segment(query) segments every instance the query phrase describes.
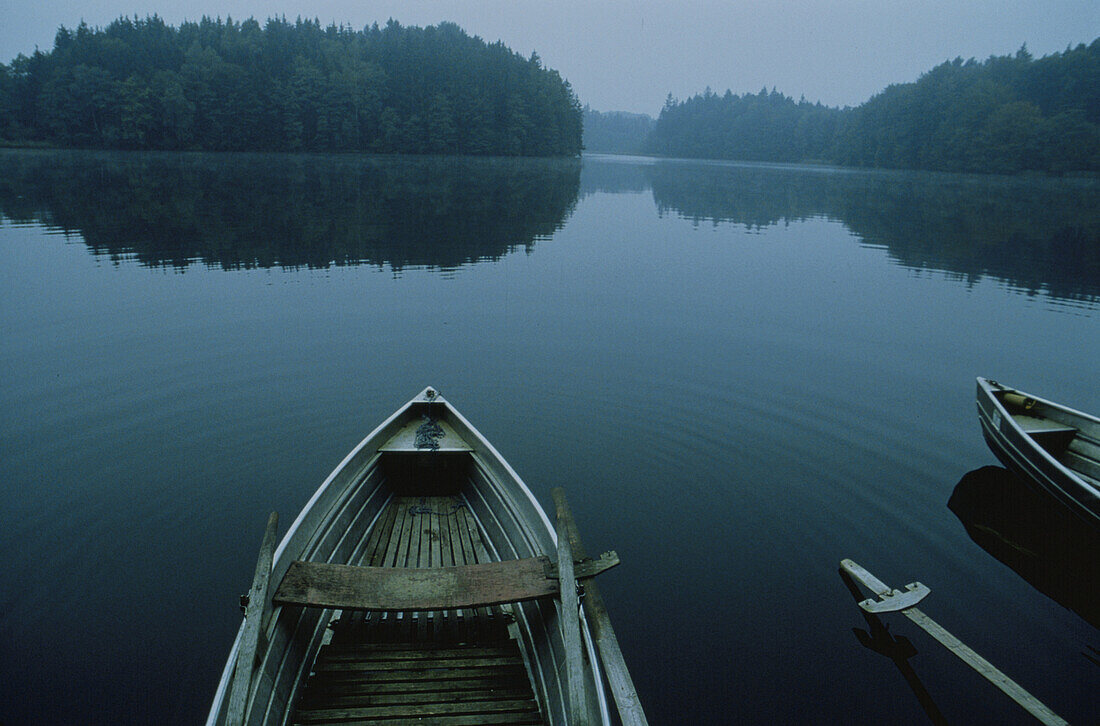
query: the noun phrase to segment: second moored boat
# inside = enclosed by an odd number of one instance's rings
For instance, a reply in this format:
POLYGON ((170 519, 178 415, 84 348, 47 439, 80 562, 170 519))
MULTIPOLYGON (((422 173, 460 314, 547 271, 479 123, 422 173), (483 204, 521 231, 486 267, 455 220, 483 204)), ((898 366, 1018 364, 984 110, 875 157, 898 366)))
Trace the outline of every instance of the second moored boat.
POLYGON ((977 401, 978 415, 984 436, 991 449, 1006 466, 1049 493, 1085 521, 1100 529, 1100 420, 1096 417, 1000 384, 980 376, 977 380, 977 401))

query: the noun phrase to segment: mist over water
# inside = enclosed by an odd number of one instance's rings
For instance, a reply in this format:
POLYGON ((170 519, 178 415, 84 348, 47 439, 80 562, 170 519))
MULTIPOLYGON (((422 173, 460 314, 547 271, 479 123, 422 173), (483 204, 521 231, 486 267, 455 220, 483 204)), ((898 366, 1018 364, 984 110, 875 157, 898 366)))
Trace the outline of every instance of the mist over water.
MULTIPOLYGON (((0 156, 0 372, 0 554, 0 718, 13 722, 194 723, 203 717, 241 617, 235 599, 247 588, 267 511, 292 518, 331 469, 377 423, 426 385, 436 386, 486 435, 547 505, 551 486, 565 487, 589 551, 617 550, 624 562, 600 581, 615 627, 652 723, 927 721, 925 711, 891 660, 862 647, 853 630, 867 627, 835 570, 849 556, 895 587, 918 579, 933 589, 921 608, 1071 722, 1086 722, 1100 711, 1099 637, 1075 600, 1025 577, 1042 565, 1010 563, 947 505, 967 472, 993 462, 975 419, 973 380, 982 374, 1085 411, 1100 412, 1100 185, 1091 180, 990 177, 593 157, 577 162, 382 157, 2 152, 0 156)), ((952 723, 1027 723, 1025 714, 904 619, 892 618, 891 632, 908 637, 918 652, 908 660, 941 713, 952 723)), ((988 494, 968 486, 968 513, 988 494)))

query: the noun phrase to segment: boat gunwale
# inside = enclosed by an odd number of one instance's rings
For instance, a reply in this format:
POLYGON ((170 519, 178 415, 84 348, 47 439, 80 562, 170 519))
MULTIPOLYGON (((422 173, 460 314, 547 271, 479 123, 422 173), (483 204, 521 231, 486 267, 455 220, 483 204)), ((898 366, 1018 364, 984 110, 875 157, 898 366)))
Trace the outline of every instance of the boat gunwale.
POLYGON ((1011 416, 1000 400, 994 394, 995 390, 1004 393, 1016 393, 1057 410, 1061 411, 1095 424, 1100 425, 1100 417, 1095 416, 1072 408, 1066 405, 1046 399, 1010 386, 1005 385, 984 377, 978 377, 977 381, 1004 413, 1011 416))

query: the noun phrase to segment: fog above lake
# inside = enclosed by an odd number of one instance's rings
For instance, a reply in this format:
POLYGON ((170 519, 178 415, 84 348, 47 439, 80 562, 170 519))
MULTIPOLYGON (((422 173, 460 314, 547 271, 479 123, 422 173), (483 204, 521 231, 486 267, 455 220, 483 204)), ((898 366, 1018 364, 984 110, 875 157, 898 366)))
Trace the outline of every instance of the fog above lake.
POLYGON ((1025 1, 1010 5, 990 0, 962 3, 938 0, 916 4, 870 4, 866 2, 809 0, 786 4, 702 2, 667 4, 650 1, 594 4, 571 0, 550 4, 531 2, 394 2, 333 0, 305 5, 284 0, 271 3, 232 0, 153 4, 137 7, 119 0, 99 0, 79 4, 62 0, 31 4, 6 3, 0 34, 0 61, 7 63, 18 54, 50 49, 58 26, 75 27, 82 19, 92 26, 104 26, 122 15, 156 13, 172 24, 208 16, 236 19, 299 16, 360 27, 393 18, 406 25, 428 25, 450 20, 489 41, 500 40, 524 56, 536 51, 546 65, 559 71, 573 86, 581 101, 595 108, 657 114, 668 93, 681 98, 712 88, 743 93, 774 87, 788 95, 835 106, 857 105, 890 84, 912 81, 934 65, 957 56, 978 58, 1011 53, 1025 43, 1036 58, 1100 36, 1100 5, 1090 0, 1025 1))

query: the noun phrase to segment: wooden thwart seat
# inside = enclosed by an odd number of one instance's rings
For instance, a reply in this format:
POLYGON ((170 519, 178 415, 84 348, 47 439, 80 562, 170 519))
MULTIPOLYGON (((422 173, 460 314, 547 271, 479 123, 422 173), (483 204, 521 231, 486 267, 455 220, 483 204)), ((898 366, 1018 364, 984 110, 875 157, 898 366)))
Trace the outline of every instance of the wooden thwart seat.
POLYGON ((1020 427, 1023 432, 1033 436, 1037 435, 1052 434, 1076 434, 1078 430, 1071 426, 1055 421, 1046 418, 1030 416, 1021 414, 1014 414, 1013 418, 1020 427))
MULTIPOLYGON (((274 604, 355 610, 391 611, 427 611, 482 607, 556 596, 560 589, 556 563, 544 556, 530 558, 450 567, 419 568, 368 567, 297 561, 292 563, 273 597, 274 604)), ((591 577, 619 564, 617 553, 608 552, 595 559, 586 559, 575 563, 575 578, 591 577)))

